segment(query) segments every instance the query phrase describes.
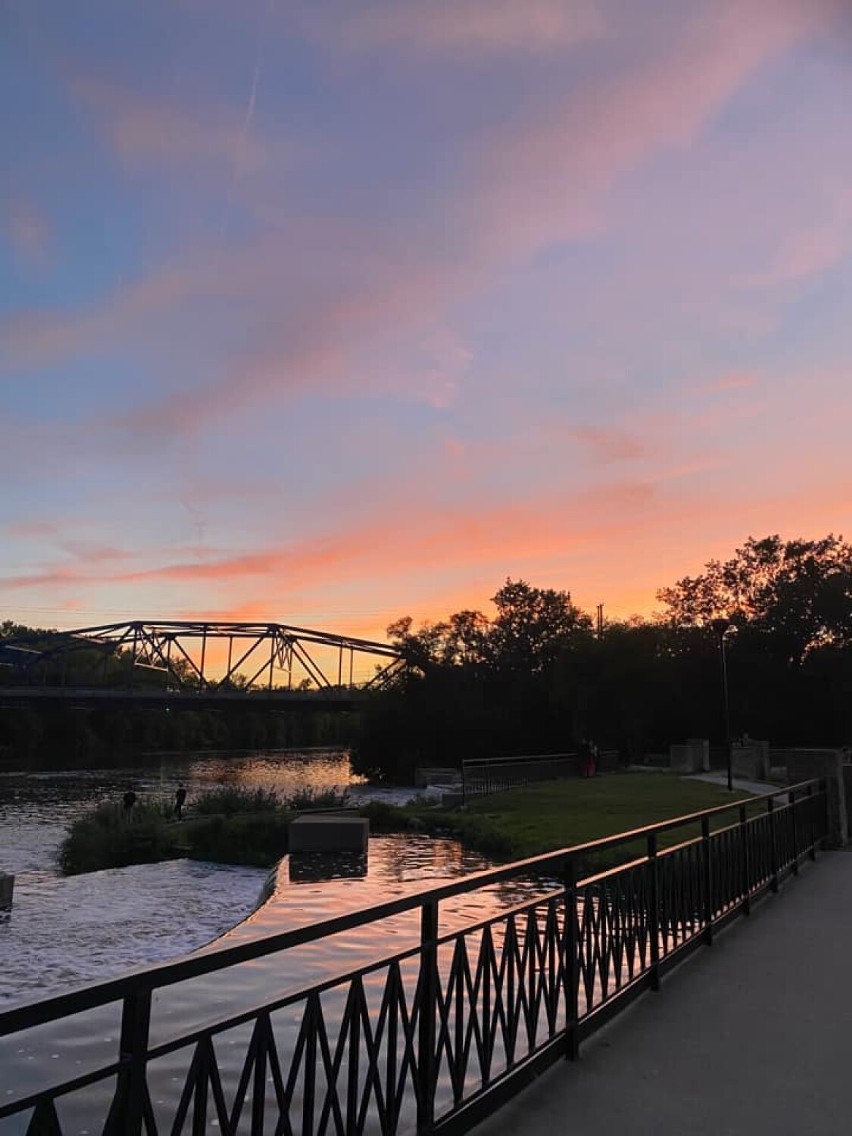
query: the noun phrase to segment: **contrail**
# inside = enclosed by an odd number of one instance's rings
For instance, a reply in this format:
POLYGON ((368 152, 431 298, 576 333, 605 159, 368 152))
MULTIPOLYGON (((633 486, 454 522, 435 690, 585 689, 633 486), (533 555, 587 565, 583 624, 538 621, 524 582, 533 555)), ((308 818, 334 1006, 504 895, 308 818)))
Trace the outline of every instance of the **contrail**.
POLYGON ((247 106, 237 143, 234 164, 234 174, 233 183, 237 180, 248 134, 253 120, 262 66, 263 49, 265 38, 266 24, 274 9, 274 0, 268 0, 265 9, 261 17, 255 63, 247 106))

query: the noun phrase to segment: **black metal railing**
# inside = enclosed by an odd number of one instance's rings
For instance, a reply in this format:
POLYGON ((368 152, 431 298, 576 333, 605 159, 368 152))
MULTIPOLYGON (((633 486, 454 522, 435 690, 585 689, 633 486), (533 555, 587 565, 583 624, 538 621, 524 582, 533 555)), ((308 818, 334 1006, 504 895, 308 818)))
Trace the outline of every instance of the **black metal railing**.
POLYGON ((49 1060, 35 1067, 42 1082, 33 1087, 13 1078, 11 1097, 0 1095, 0 1134, 7 1120, 32 1136, 87 1130, 111 1136, 202 1135, 212 1125, 225 1136, 269 1133, 464 1132, 546 1065, 560 1057, 575 1057, 581 1041, 644 989, 658 988, 664 972, 755 901, 824 844, 828 830, 826 782, 814 781, 486 871, 407 897, 296 930, 207 952, 0 1013, 0 1045, 17 1054, 36 1053, 38 1033, 46 1031, 57 1056, 70 1029, 77 1045, 86 1030, 103 1043, 100 1015, 114 1010, 119 1045, 106 1061, 77 1059, 73 1075, 64 1077, 49 1060), (404 913, 420 917, 415 945, 327 980, 227 1014, 215 1011, 216 992, 232 967, 274 955, 285 974, 289 950, 404 913), (540 880, 535 896, 468 927, 441 933, 440 904, 453 897, 533 874, 540 880), (164 1037, 151 1023, 178 984, 208 976, 209 1020, 164 1037), (603 857, 622 861, 583 879, 578 874, 603 857))
POLYGON ((576 753, 568 753, 467 759, 462 761, 462 791, 465 798, 489 794, 537 782, 575 776, 580 772, 580 759, 576 753))
MULTIPOLYGON (((486 795, 539 782, 578 776, 583 772, 583 758, 575 752, 553 754, 493 757, 464 759, 462 763, 462 791, 464 798, 486 795)), ((595 762, 596 769, 610 771, 618 765, 618 754, 615 750, 598 752, 595 762)))

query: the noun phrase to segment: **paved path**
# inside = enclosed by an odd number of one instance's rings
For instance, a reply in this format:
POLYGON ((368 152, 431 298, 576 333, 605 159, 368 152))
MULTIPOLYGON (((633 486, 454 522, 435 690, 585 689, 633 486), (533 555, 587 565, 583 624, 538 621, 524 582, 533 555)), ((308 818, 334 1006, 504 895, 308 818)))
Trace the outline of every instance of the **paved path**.
POLYGON ((475 1131, 477 1136, 507 1133, 518 1136, 834 1136, 852 1133, 852 850, 824 854, 755 907, 751 916, 737 921, 663 980, 662 991, 645 995, 584 1046, 578 1063, 559 1062, 475 1131))
MULTIPOLYGON (((748 779, 734 776, 732 780, 733 788, 758 795, 774 792, 780 793, 784 792, 783 786, 762 781, 748 779)), ((682 779, 687 780, 693 780, 702 781, 722 787, 727 787, 727 774, 723 771, 713 771, 696 774, 690 774, 682 779)))

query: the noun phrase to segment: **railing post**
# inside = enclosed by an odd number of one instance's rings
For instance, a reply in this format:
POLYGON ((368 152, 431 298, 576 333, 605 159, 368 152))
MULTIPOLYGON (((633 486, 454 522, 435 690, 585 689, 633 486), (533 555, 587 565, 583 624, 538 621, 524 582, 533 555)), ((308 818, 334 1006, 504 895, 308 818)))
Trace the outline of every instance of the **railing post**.
POLYGON ((123 1002, 119 1048, 119 1058, 123 1066, 117 1077, 116 1089, 104 1129, 104 1136, 142 1136, 145 1106, 148 1097, 146 1070, 151 1004, 151 989, 140 989, 127 994, 123 1002))
POLYGON ((743 894, 742 908, 744 915, 749 915, 751 911, 751 892, 752 888, 748 825, 747 816, 747 807, 743 804, 739 810, 739 817, 742 852, 742 890, 743 894))
POLYGON ((776 825, 776 817, 774 809, 774 798, 770 796, 767 800, 767 806, 770 842, 770 888, 772 892, 777 893, 779 888, 778 871, 778 855, 776 825))
POLYGON ((703 917, 704 925, 703 940, 708 945, 712 945, 713 939, 713 917, 714 913, 713 898, 713 885, 710 838, 710 824, 709 817, 704 816, 701 822, 702 875, 703 899, 703 917))
POLYGON ((788 809, 790 818, 792 856, 792 871, 794 875, 798 875, 799 865, 799 852, 797 807, 795 797, 795 792, 791 791, 789 797, 789 802, 788 809))
POLYGON ((565 1004, 566 1032, 566 1058, 573 1061, 579 1058, 579 1036, 578 1029, 579 1007, 579 968, 577 910, 576 865, 574 858, 570 856, 565 864, 564 875, 565 890, 564 899, 563 992, 565 1004))
POLYGON ((434 1124, 434 1102, 437 1078, 436 1027, 438 969, 437 964, 438 901, 428 899, 421 907, 420 995, 417 1072, 418 1089, 417 1098, 417 1131, 420 1136, 426 1136, 433 1131, 434 1124))
POLYGON ((647 849, 649 880, 648 922, 650 961, 650 983, 651 989, 656 991, 660 989, 660 979, 659 966, 660 956, 659 943, 660 931, 659 908, 659 881, 657 851, 657 838, 655 833, 650 833, 647 838, 647 849))
POLYGON ((816 833, 815 810, 815 799, 813 783, 808 785, 807 795, 808 801, 809 835, 809 856, 812 861, 816 861, 816 833))

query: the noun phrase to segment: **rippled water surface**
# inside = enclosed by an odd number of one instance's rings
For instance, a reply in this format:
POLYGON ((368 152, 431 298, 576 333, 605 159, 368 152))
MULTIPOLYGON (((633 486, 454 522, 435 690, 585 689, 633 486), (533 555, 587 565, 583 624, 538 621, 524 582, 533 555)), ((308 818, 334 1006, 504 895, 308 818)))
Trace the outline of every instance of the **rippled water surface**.
MULTIPOLYGON (((418 891, 435 881, 461 876, 487 864, 452 841, 418 836, 372 838, 365 862, 306 857, 282 860, 267 902, 252 911, 268 872, 181 861, 111 870, 68 879, 58 878, 52 860, 67 822, 94 801, 119 798, 125 789, 167 795, 183 782, 192 794, 214 782, 279 789, 342 787, 352 783, 345 753, 164 760, 130 769, 71 773, 7 771, 0 773, 0 845, 3 868, 19 873, 14 909, 0 924, 0 1010, 18 1001, 203 948, 214 940, 224 945, 287 930, 418 891)), ((418 914, 411 912, 165 989, 154 995, 152 1042, 156 1043, 220 1017, 322 981, 414 945, 419 933, 418 914)), ((0 1065, 7 1088, 0 1090, 0 1100, 71 1076, 115 1057, 121 1008, 116 1004, 0 1041, 0 1065)), ((486 889, 442 904, 441 931, 484 919, 531 892, 529 883, 486 889)), ((150 1070, 156 1108, 171 1109, 184 1082, 187 1052, 162 1059, 150 1070)), ((67 1132, 97 1131, 92 1117, 103 1116, 111 1087, 91 1087, 63 1107, 67 1132)), ((247 1041, 238 1034, 228 1040, 219 1059, 224 1080, 239 1076, 247 1041)), ((19 1119, 0 1121, 1 1135, 25 1131, 19 1119)), ((278 1024, 285 1047, 289 1026, 278 1024)), ((371 793, 368 786, 352 786, 353 793, 371 793)))

